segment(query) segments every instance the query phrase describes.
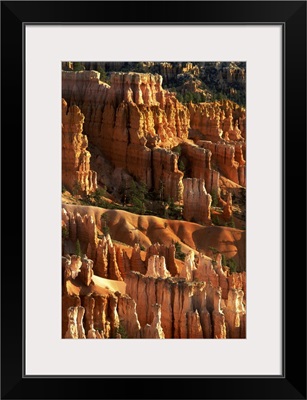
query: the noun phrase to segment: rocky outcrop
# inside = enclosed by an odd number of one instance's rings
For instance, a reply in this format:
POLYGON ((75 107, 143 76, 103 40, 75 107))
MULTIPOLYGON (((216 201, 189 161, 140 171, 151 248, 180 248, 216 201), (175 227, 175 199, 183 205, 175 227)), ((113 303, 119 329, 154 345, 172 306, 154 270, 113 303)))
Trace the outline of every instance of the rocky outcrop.
POLYGON ((214 290, 214 298, 213 302, 214 306, 214 309, 212 313, 213 321, 213 334, 215 339, 225 339, 227 336, 225 318, 224 314, 221 308, 221 289, 219 288, 214 290))
POLYGON ((146 273, 146 269, 145 264, 141 256, 140 249, 139 243, 135 244, 132 250, 132 254, 130 260, 130 268, 132 271, 136 271, 141 273, 144 274, 146 273))
POLYGON ((139 180, 144 182, 149 189, 158 185, 161 178, 166 187, 165 197, 173 197, 176 201, 180 196, 180 179, 182 175, 175 165, 174 155, 161 152, 154 150, 155 156, 151 155, 154 147, 172 147, 180 141, 187 138, 189 125, 189 110, 179 102, 174 95, 162 89, 162 77, 158 75, 134 73, 114 73, 111 77, 111 87, 99 83, 99 73, 92 71, 71 72, 63 71, 62 75, 63 95, 69 104, 78 104, 85 116, 85 123, 84 128, 90 140, 116 168, 123 168, 139 180), (157 177, 158 183, 153 181, 153 177, 157 177), (168 183, 171 176, 172 183, 168 183), (161 160, 163 165, 161 172, 161 160))
MULTIPOLYGON (((82 250, 86 249, 86 257, 83 262, 82 276, 84 283, 90 281, 91 269, 98 276, 105 278, 116 280, 123 280, 120 269, 121 266, 123 273, 126 269, 130 270, 127 264, 127 259, 113 244, 109 235, 104 236, 100 239, 98 238, 96 222, 93 217, 86 214, 82 216, 78 213, 75 213, 68 211, 63 206, 62 213, 62 221, 68 234, 68 238, 64 247, 64 253, 71 253, 75 252, 75 244, 78 239, 82 250), (91 267, 87 264, 91 261, 91 267)), ((67 274, 72 274, 69 271, 72 267, 66 266, 67 274)))
POLYGON ((82 282, 85 286, 89 286, 92 282, 93 272, 93 261, 87 258, 86 254, 82 259, 82 263, 79 276, 82 282))
POLYGON ((202 282, 197 283, 193 282, 189 283, 185 280, 175 281, 168 279, 155 279, 143 277, 139 274, 131 273, 127 280, 127 291, 131 297, 135 299, 137 306, 137 311, 141 325, 150 324, 153 318, 152 313, 152 304, 161 304, 161 324, 166 338, 208 338, 213 336, 210 313, 206 307, 206 300, 207 296, 206 289, 206 283, 202 282))
POLYGON ((64 250, 65 253, 75 253, 76 247, 76 241, 79 240, 79 241, 83 255, 86 253, 88 257, 94 261, 96 260, 96 250, 98 242, 96 222, 94 221, 93 217, 86 214, 82 216, 77 212, 75 213, 68 211, 63 206, 62 211, 62 226, 65 226, 65 229, 68 233, 68 240, 65 241, 64 250))
POLYGON ((187 161, 188 169, 185 176, 204 180, 206 189, 208 193, 216 192, 217 194, 219 191, 219 181, 220 175, 217 171, 212 168, 211 163, 211 151, 196 145, 185 142, 181 144, 183 158, 184 156, 187 161))
POLYGON ((79 296, 71 296, 65 293, 65 290, 63 290, 62 301, 62 336, 63 338, 67 335, 71 337, 78 335, 77 324, 77 317, 78 311, 76 311, 81 304, 81 300, 79 296))
POLYGON ((197 279, 199 281, 203 281, 208 283, 209 284, 213 287, 219 287, 219 278, 218 274, 215 269, 211 260, 206 257, 201 253, 199 256, 198 262, 196 265, 196 269, 193 276, 193 279, 197 279))
MULTIPOLYGON (((129 192, 135 182, 144 183, 150 191, 145 206, 154 212, 165 206, 165 215, 169 220, 151 216, 140 216, 117 210, 106 210, 99 207, 63 205, 62 214, 62 337, 99 339, 152 338, 196 339, 205 338, 246 338, 246 272, 235 273, 235 263, 225 267, 225 258, 218 251, 235 258, 242 257, 242 252, 238 250, 244 239, 244 230, 197 225, 211 225, 211 198, 223 209, 223 221, 232 221, 232 204, 231 189, 236 188, 234 203, 241 214, 240 200, 237 195, 245 184, 245 163, 246 155, 245 132, 245 109, 229 101, 182 105, 173 94, 162 88, 162 76, 148 73, 112 73, 110 85, 102 83, 98 72, 85 70, 79 72, 63 71, 62 133, 63 137, 63 184, 71 191, 89 194, 97 189, 97 175, 94 171, 98 167, 100 183, 107 183, 110 201, 119 201, 121 194, 125 205, 130 206, 129 192), (200 253, 211 248, 208 244, 219 247, 212 254, 212 259, 200 253), (182 258, 181 245, 185 256, 184 262, 174 257, 182 258), (186 221, 172 221, 175 215, 186 221)), ((205 71, 203 63, 154 63, 157 70, 170 81, 180 73, 182 90, 197 92, 199 88, 197 81, 205 71)), ((221 84, 232 90, 244 83, 244 73, 234 64, 225 69, 222 64, 216 68, 221 84)), ((69 70, 72 66, 67 63, 64 67, 69 70)), ((215 216, 221 211, 214 209, 215 216)))
POLYGON ((182 180, 184 175, 181 171, 178 170, 178 157, 172 152, 163 148, 155 147, 152 151, 152 162, 154 174, 153 175, 153 186, 156 192, 161 193, 163 199, 166 200, 173 199, 173 201, 182 201, 183 197, 183 184, 182 180))
POLYGON ((232 196, 230 192, 227 193, 227 198, 226 203, 223 208, 223 211, 222 216, 225 221, 229 221, 231 219, 232 215, 232 196))
POLYGON ((65 280, 70 279, 68 278, 74 279, 77 277, 80 271, 82 264, 81 257, 76 255, 69 256, 71 255, 67 254, 64 256, 62 256, 62 260, 63 278, 65 280))
POLYGON ((196 311, 189 311, 187 314, 187 336, 188 338, 197 339, 202 339, 204 338, 204 334, 202 328, 201 322, 198 310, 194 310, 196 311))
MULTIPOLYGON (((171 62, 141 62, 137 66, 141 66, 144 71, 149 73, 153 68, 158 74, 162 76, 164 82, 167 83, 171 82, 174 79, 176 79, 177 75, 183 72, 190 71, 192 63, 171 62)), ((86 62, 82 63, 87 70, 98 70, 101 68, 107 71, 120 71, 125 68, 129 67, 131 71, 135 70, 136 66, 134 62, 86 62)), ((64 64, 63 69, 67 70, 67 63, 64 64)), ((72 69, 72 65, 69 65, 70 69, 72 69)))
POLYGON ((229 290, 230 289, 236 289, 243 290, 243 300, 246 305, 246 273, 244 270, 244 272, 232 274, 227 277, 229 290))
MULTIPOLYGON (((217 257, 215 265, 205 256, 195 257, 194 253, 189 253, 186 258, 184 266, 180 271, 180 278, 172 278, 166 268, 164 256, 153 255, 148 258, 147 277, 137 272, 130 272, 125 278, 127 294, 111 291, 104 295, 98 295, 93 286, 91 291, 86 294, 74 295, 68 295, 64 290, 62 299, 63 319, 63 337, 68 338, 166 338, 241 338, 245 337, 246 314, 243 287, 245 287, 245 274, 234 274, 230 275, 221 267, 221 256, 217 257)), ((87 287, 94 283, 89 281, 88 268, 84 271, 84 263, 88 267, 91 260, 84 259, 82 264, 76 287, 87 287)), ((71 275, 68 280, 72 279, 71 275)))
POLYGON ((225 316, 227 331, 227 337, 232 338, 240 338, 246 336, 246 316, 245 307, 243 303, 243 298, 244 294, 242 290, 230 289, 228 293, 227 306, 224 312, 225 316))
POLYGON ((224 67, 220 69, 218 79, 221 79, 227 81, 228 83, 233 82, 241 83, 241 84, 245 83, 246 79, 245 69, 243 68, 238 67, 235 63, 229 63, 229 65, 224 67))
POLYGON ((168 271, 166 266, 165 259, 163 256, 155 255, 151 255, 148 260, 147 271, 145 276, 147 277, 151 277, 158 278, 158 277, 162 278, 166 278, 171 276, 170 272, 168 271))
POLYGON ((95 191, 97 188, 97 172, 90 170, 90 161, 91 155, 89 151, 87 150, 88 144, 87 136, 82 134, 83 130, 84 116, 78 107, 74 105, 68 109, 66 101, 62 99, 62 183, 69 191, 77 193, 82 192, 88 194, 95 191))
POLYGON ((222 175, 236 183, 242 185, 240 186, 245 186, 245 162, 243 152, 245 145, 244 143, 236 143, 232 144, 224 142, 213 143, 209 141, 198 141, 197 144, 202 148, 210 151, 212 155, 211 159, 213 164, 219 169, 222 175))
POLYGON ((105 102, 109 87, 109 85, 99 81, 100 73, 96 71, 81 71, 77 72, 73 71, 62 71, 62 95, 69 105, 73 105, 74 104, 80 107, 87 120, 94 110, 95 112, 99 109, 92 109, 93 106, 97 106, 105 102))
POLYGON ((236 104, 228 100, 225 100, 220 102, 203 103, 197 104, 190 103, 188 107, 190 112, 191 120, 191 127, 192 131, 197 132, 203 136, 205 140, 216 142, 222 140, 220 139, 237 141, 244 140, 245 134, 245 110, 236 104), (244 132, 242 136, 242 131, 244 132))
MULTIPOLYGON (((153 319, 152 304, 160 304, 161 310, 161 324, 166 338, 227 338, 236 335, 240 337, 245 337, 245 315, 244 304, 239 301, 235 312, 240 314, 240 329, 233 330, 231 323, 235 320, 238 326, 238 321, 233 318, 234 306, 232 301, 222 303, 222 290, 219 286, 213 287, 211 283, 201 282, 188 282, 184 279, 177 281, 170 279, 155 279, 146 277, 132 272, 127 278, 127 291, 137 304, 136 308, 141 326, 150 325, 153 319)), ((231 294, 228 293, 229 299, 232 299, 231 294)), ((239 293, 241 290, 233 289, 239 293)), ((234 329, 238 327, 234 325, 234 329)))
POLYGON ((185 220, 190 221, 196 222, 200 224, 211 224, 211 214, 210 209, 212 200, 211 195, 207 193, 204 179, 188 178, 183 180, 184 189, 183 198, 183 202, 184 206, 183 211, 183 216, 185 220))
POLYGON ((80 307, 70 307, 67 309, 68 323, 68 327, 67 331, 65 335, 65 338, 74 339, 84 339, 85 337, 85 333, 83 325, 83 318, 85 311, 84 307, 78 306, 80 307))
POLYGON ((224 270, 222 266, 222 256, 219 252, 216 257, 215 262, 215 266, 214 268, 219 278, 219 287, 221 291, 221 295, 222 299, 227 299, 229 290, 228 278, 227 280, 228 275, 227 271, 224 270))
MULTIPOLYGON (((112 242, 110 235, 98 235, 98 232, 101 227, 95 219, 93 215, 89 215, 85 213, 81 216, 77 207, 74 212, 72 208, 64 205, 62 211, 62 223, 68 233, 68 237, 65 240, 63 255, 76 252, 76 243, 79 241, 82 253, 86 248, 86 258, 92 260, 92 265, 93 273, 100 277, 115 280, 122 281, 130 271, 134 271, 139 272, 144 275, 148 273, 163 277, 172 276, 174 277, 179 275, 179 267, 175 257, 176 249, 174 244, 164 245, 157 243, 149 246, 146 253, 142 255, 139 243, 135 243, 128 257, 127 251, 112 242), (153 256, 158 256, 155 261, 149 259, 153 256), (152 269, 148 272, 148 267, 152 269), (163 263, 158 267, 160 262, 163 263)), ((81 267, 81 260, 74 256, 69 256, 63 262, 63 275, 75 278, 78 274, 81 267)), ((84 274, 84 283, 87 279, 84 274)), ((139 229, 143 229, 140 224, 139 229)))
POLYGON ((151 325, 147 324, 145 326, 143 329, 143 338, 150 339, 165 339, 165 337, 163 329, 161 323, 161 305, 157 304, 153 304, 155 305, 152 305, 153 311, 154 316, 151 325))
POLYGON ((162 257, 165 259, 165 263, 169 272, 170 272, 171 276, 176 277, 179 273, 179 268, 176 261, 175 257, 176 249, 174 243, 169 246, 164 245, 159 243, 156 243, 148 247, 146 254, 145 264, 146 264, 148 269, 148 262, 149 258, 155 255, 162 257))
POLYGON ((135 301, 126 295, 119 295, 118 302, 118 313, 120 321, 120 325, 124 330, 129 338, 141 338, 141 328, 136 310, 136 305, 135 301))
POLYGON ((206 140, 219 141, 223 136, 223 131, 221 125, 221 120, 223 117, 222 111, 219 106, 219 103, 215 102, 213 103, 205 103, 197 104, 189 103, 189 109, 191 121, 191 129, 200 133, 205 136, 206 140))
POLYGON ((187 281, 193 281, 194 271, 195 269, 196 271, 195 261, 194 252, 190 251, 186 256, 184 261, 184 265, 180 268, 179 276, 187 281))
MULTIPOLYGON (((245 187, 245 156, 246 152, 245 137, 245 120, 246 122, 245 110, 232 102, 227 100, 225 101, 208 103, 194 104, 190 103, 189 108, 191 119, 191 130, 198 146, 209 151, 212 157, 207 156, 207 168, 217 170, 227 178, 245 187)), ((195 169, 191 177, 200 177, 195 175, 195 169)))

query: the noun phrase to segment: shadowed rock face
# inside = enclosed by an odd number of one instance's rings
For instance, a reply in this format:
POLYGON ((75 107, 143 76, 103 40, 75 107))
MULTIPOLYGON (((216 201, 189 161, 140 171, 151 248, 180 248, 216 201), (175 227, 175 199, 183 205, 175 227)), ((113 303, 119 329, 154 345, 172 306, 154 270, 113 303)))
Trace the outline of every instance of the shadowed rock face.
POLYGON ((197 142, 198 146, 211 152, 211 161, 216 164, 221 172, 225 177, 242 186, 245 186, 245 162, 243 154, 245 151, 245 143, 241 142, 235 143, 229 143, 225 142, 215 143, 208 141, 203 141, 201 140, 197 142))

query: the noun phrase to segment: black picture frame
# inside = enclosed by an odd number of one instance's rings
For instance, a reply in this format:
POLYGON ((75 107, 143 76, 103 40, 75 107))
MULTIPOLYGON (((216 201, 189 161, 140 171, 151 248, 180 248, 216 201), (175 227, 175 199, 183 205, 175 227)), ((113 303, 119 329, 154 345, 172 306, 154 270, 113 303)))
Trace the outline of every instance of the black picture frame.
POLYGON ((1 328, 1 399, 156 399, 160 398, 179 399, 306 399, 306 176, 306 1, 196 1, 160 2, 50 1, 1 1, 1 95, 2 201, 1 328), (283 251, 283 311, 284 321, 283 344, 283 376, 193 376, 189 377, 167 376, 87 377, 27 377, 23 375, 24 355, 23 350, 24 300, 25 187, 23 73, 24 56, 23 29, 28 23, 134 24, 282 24, 284 31, 284 84, 283 91, 284 95, 283 186, 283 251), (13 164, 17 170, 17 174, 12 174, 13 164), (14 235, 7 234, 13 227, 14 235), (21 250, 18 258, 16 248, 21 250), (297 232, 304 227, 303 234, 297 232), (169 392, 163 391, 169 386, 169 392))

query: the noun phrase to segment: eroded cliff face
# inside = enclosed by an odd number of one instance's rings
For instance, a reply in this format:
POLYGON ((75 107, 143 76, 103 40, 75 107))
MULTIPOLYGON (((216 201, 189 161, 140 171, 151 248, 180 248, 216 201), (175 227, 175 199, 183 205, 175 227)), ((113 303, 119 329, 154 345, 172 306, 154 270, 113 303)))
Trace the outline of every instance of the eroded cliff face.
POLYGON ((95 71, 87 71, 75 72, 63 71, 63 95, 69 104, 77 104, 85 117, 84 130, 91 142, 111 164, 116 169, 121 169, 145 183, 148 188, 157 191, 163 186, 164 201, 171 198, 175 201, 183 202, 183 174, 178 168, 178 156, 169 150, 178 144, 182 145, 183 153, 189 164, 189 173, 184 177, 204 179, 208 193, 219 192, 219 173, 236 183, 245 186, 245 110, 231 101, 194 104, 189 103, 187 108, 179 102, 174 95, 162 88, 162 77, 158 75, 135 73, 112 73, 110 86, 99 81, 100 74, 95 71), (195 140, 194 144, 188 140, 189 132, 195 140))
MULTIPOLYGON (((245 264, 245 252, 241 251, 245 233, 239 229, 213 226, 213 216, 219 215, 226 223, 233 220, 232 184, 237 186, 236 197, 246 183, 245 172, 246 147, 245 142, 245 109, 230 101, 182 105, 174 95, 162 88, 162 76, 143 73, 112 73, 110 85, 101 82, 97 71, 63 71, 63 120, 62 124, 63 148, 63 185, 72 192, 77 191, 88 194, 97 190, 97 181, 106 186, 113 197, 110 201, 117 201, 116 192, 123 184, 126 189, 133 180, 144 183, 164 206, 181 208, 177 215, 180 221, 173 220, 171 212, 165 213, 170 219, 81 205, 71 206, 62 205, 62 337, 75 339, 84 338, 98 339, 151 338, 246 338, 246 272, 237 273, 223 263, 220 251, 239 260, 239 272, 245 264), (211 254, 208 249, 218 246, 219 250, 211 254), (90 167, 91 154, 88 149, 88 138, 94 167, 90 167), (213 195, 217 207, 212 209, 213 195)), ((178 65, 179 73, 171 63, 159 63, 163 76, 170 80, 177 73, 199 75, 200 69, 192 64, 178 65)), ((245 79, 244 72, 235 66, 219 70, 221 84, 235 82, 242 84, 245 79)))
POLYGON ((246 186, 245 171, 245 158, 246 154, 245 133, 245 120, 246 122, 245 110, 233 102, 226 100, 227 101, 209 103, 195 104, 190 103, 189 108, 191 119, 191 128, 193 132, 193 136, 196 137, 196 145, 209 151, 211 155, 210 161, 212 166, 219 170, 222 175, 236 183, 242 186, 246 186))
MULTIPOLYGON (((126 279, 127 287, 127 293, 137 304, 136 308, 141 326, 151 323, 153 319, 152 304, 161 304, 161 325, 166 338, 225 338, 234 337, 241 338, 245 337, 245 307, 243 303, 243 289, 231 289, 227 291, 227 299, 222 301, 222 290, 220 286, 213 286, 211 282, 199 281, 188 281, 185 279, 156 279, 153 277, 146 277, 132 271, 126 279)), ((219 284, 219 277, 217 273, 217 281, 219 284)))
POLYGON ((62 182, 65 187, 72 192, 78 192, 82 191, 88 194, 95 191, 97 188, 97 172, 90 170, 90 159, 91 155, 89 151, 87 150, 88 144, 87 136, 83 134, 84 115, 83 115, 78 107, 74 105, 68 109, 66 101, 62 98, 62 182))
POLYGON ((245 135, 241 136, 243 131, 245 134, 245 120, 246 118, 245 109, 228 100, 224 100, 222 101, 217 101, 208 103, 194 104, 190 103, 189 108, 191 119, 191 129, 195 129, 205 136, 206 139, 214 142, 222 138, 226 140, 232 140, 236 141, 244 139, 245 135))
POLYGON ((185 142, 181 144, 182 151, 182 155, 186 158, 188 166, 187 174, 189 178, 195 178, 204 181, 206 189, 209 193, 215 192, 219 193, 219 185, 220 173, 216 170, 212 168, 211 161, 212 154, 210 150, 206 149, 195 144, 187 143, 185 142))
POLYGON ((246 163, 244 158, 245 148, 245 143, 240 142, 231 144, 226 142, 222 142, 214 143, 210 141, 200 141, 196 142, 198 146, 211 152, 211 160, 219 169, 221 174, 232 181, 242 186, 246 186, 245 167, 246 163))
POLYGON ((208 195, 205 185, 205 181, 202 179, 192 178, 188 178, 183 180, 184 188, 183 205, 184 204, 183 214, 184 220, 196 222, 202 224, 210 224, 211 220, 211 213, 210 211, 212 199, 209 193, 208 195))
POLYGON ((134 73, 113 73, 111 77, 111 86, 103 84, 99 81, 99 73, 94 71, 69 72, 63 71, 62 77, 63 95, 69 104, 78 104, 85 116, 84 129, 89 139, 116 168, 123 168, 138 179, 146 184, 149 189, 157 187, 157 182, 161 182, 166 186, 165 196, 171 197, 175 200, 180 200, 182 196, 182 173, 178 171, 176 156, 170 152, 163 152, 163 148, 170 148, 174 146, 181 140, 187 140, 190 118, 188 109, 177 100, 175 95, 162 89, 162 77, 158 75, 134 73))
POLYGON ((108 234, 98 238, 99 227, 93 218, 86 215, 75 214, 63 209, 62 222, 68 232, 62 258, 63 278, 63 287, 62 308, 63 318, 62 335, 66 338, 90 338, 94 339, 127 338, 245 338, 245 301, 246 282, 245 273, 231 273, 222 267, 220 254, 213 260, 203 254, 191 251, 186 255, 184 263, 175 259, 175 245, 165 246, 157 243, 148 247, 146 253, 142 255, 138 243, 132 248, 114 243, 108 234), (74 254, 76 240, 80 242, 81 248, 89 252, 79 256, 74 254))

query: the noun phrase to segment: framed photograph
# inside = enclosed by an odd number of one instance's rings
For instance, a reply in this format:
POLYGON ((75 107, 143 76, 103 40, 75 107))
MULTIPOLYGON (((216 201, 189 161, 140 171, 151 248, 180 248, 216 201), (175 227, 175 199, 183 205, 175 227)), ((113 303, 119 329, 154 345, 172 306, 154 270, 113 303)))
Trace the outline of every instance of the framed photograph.
POLYGON ((118 1, 17 2, 1 1, 2 50, 2 156, 5 164, 2 175, 3 227, 2 267, 1 392, 2 399, 92 399, 96 398, 121 399, 161 398, 178 399, 306 399, 306 276, 305 237, 306 205, 306 1, 259 2, 249 1, 142 2, 118 1), (167 395, 161 387, 166 384, 172 389, 167 395), (14 182, 22 170, 20 187, 14 182), (15 248, 22 249, 18 259, 15 248))

